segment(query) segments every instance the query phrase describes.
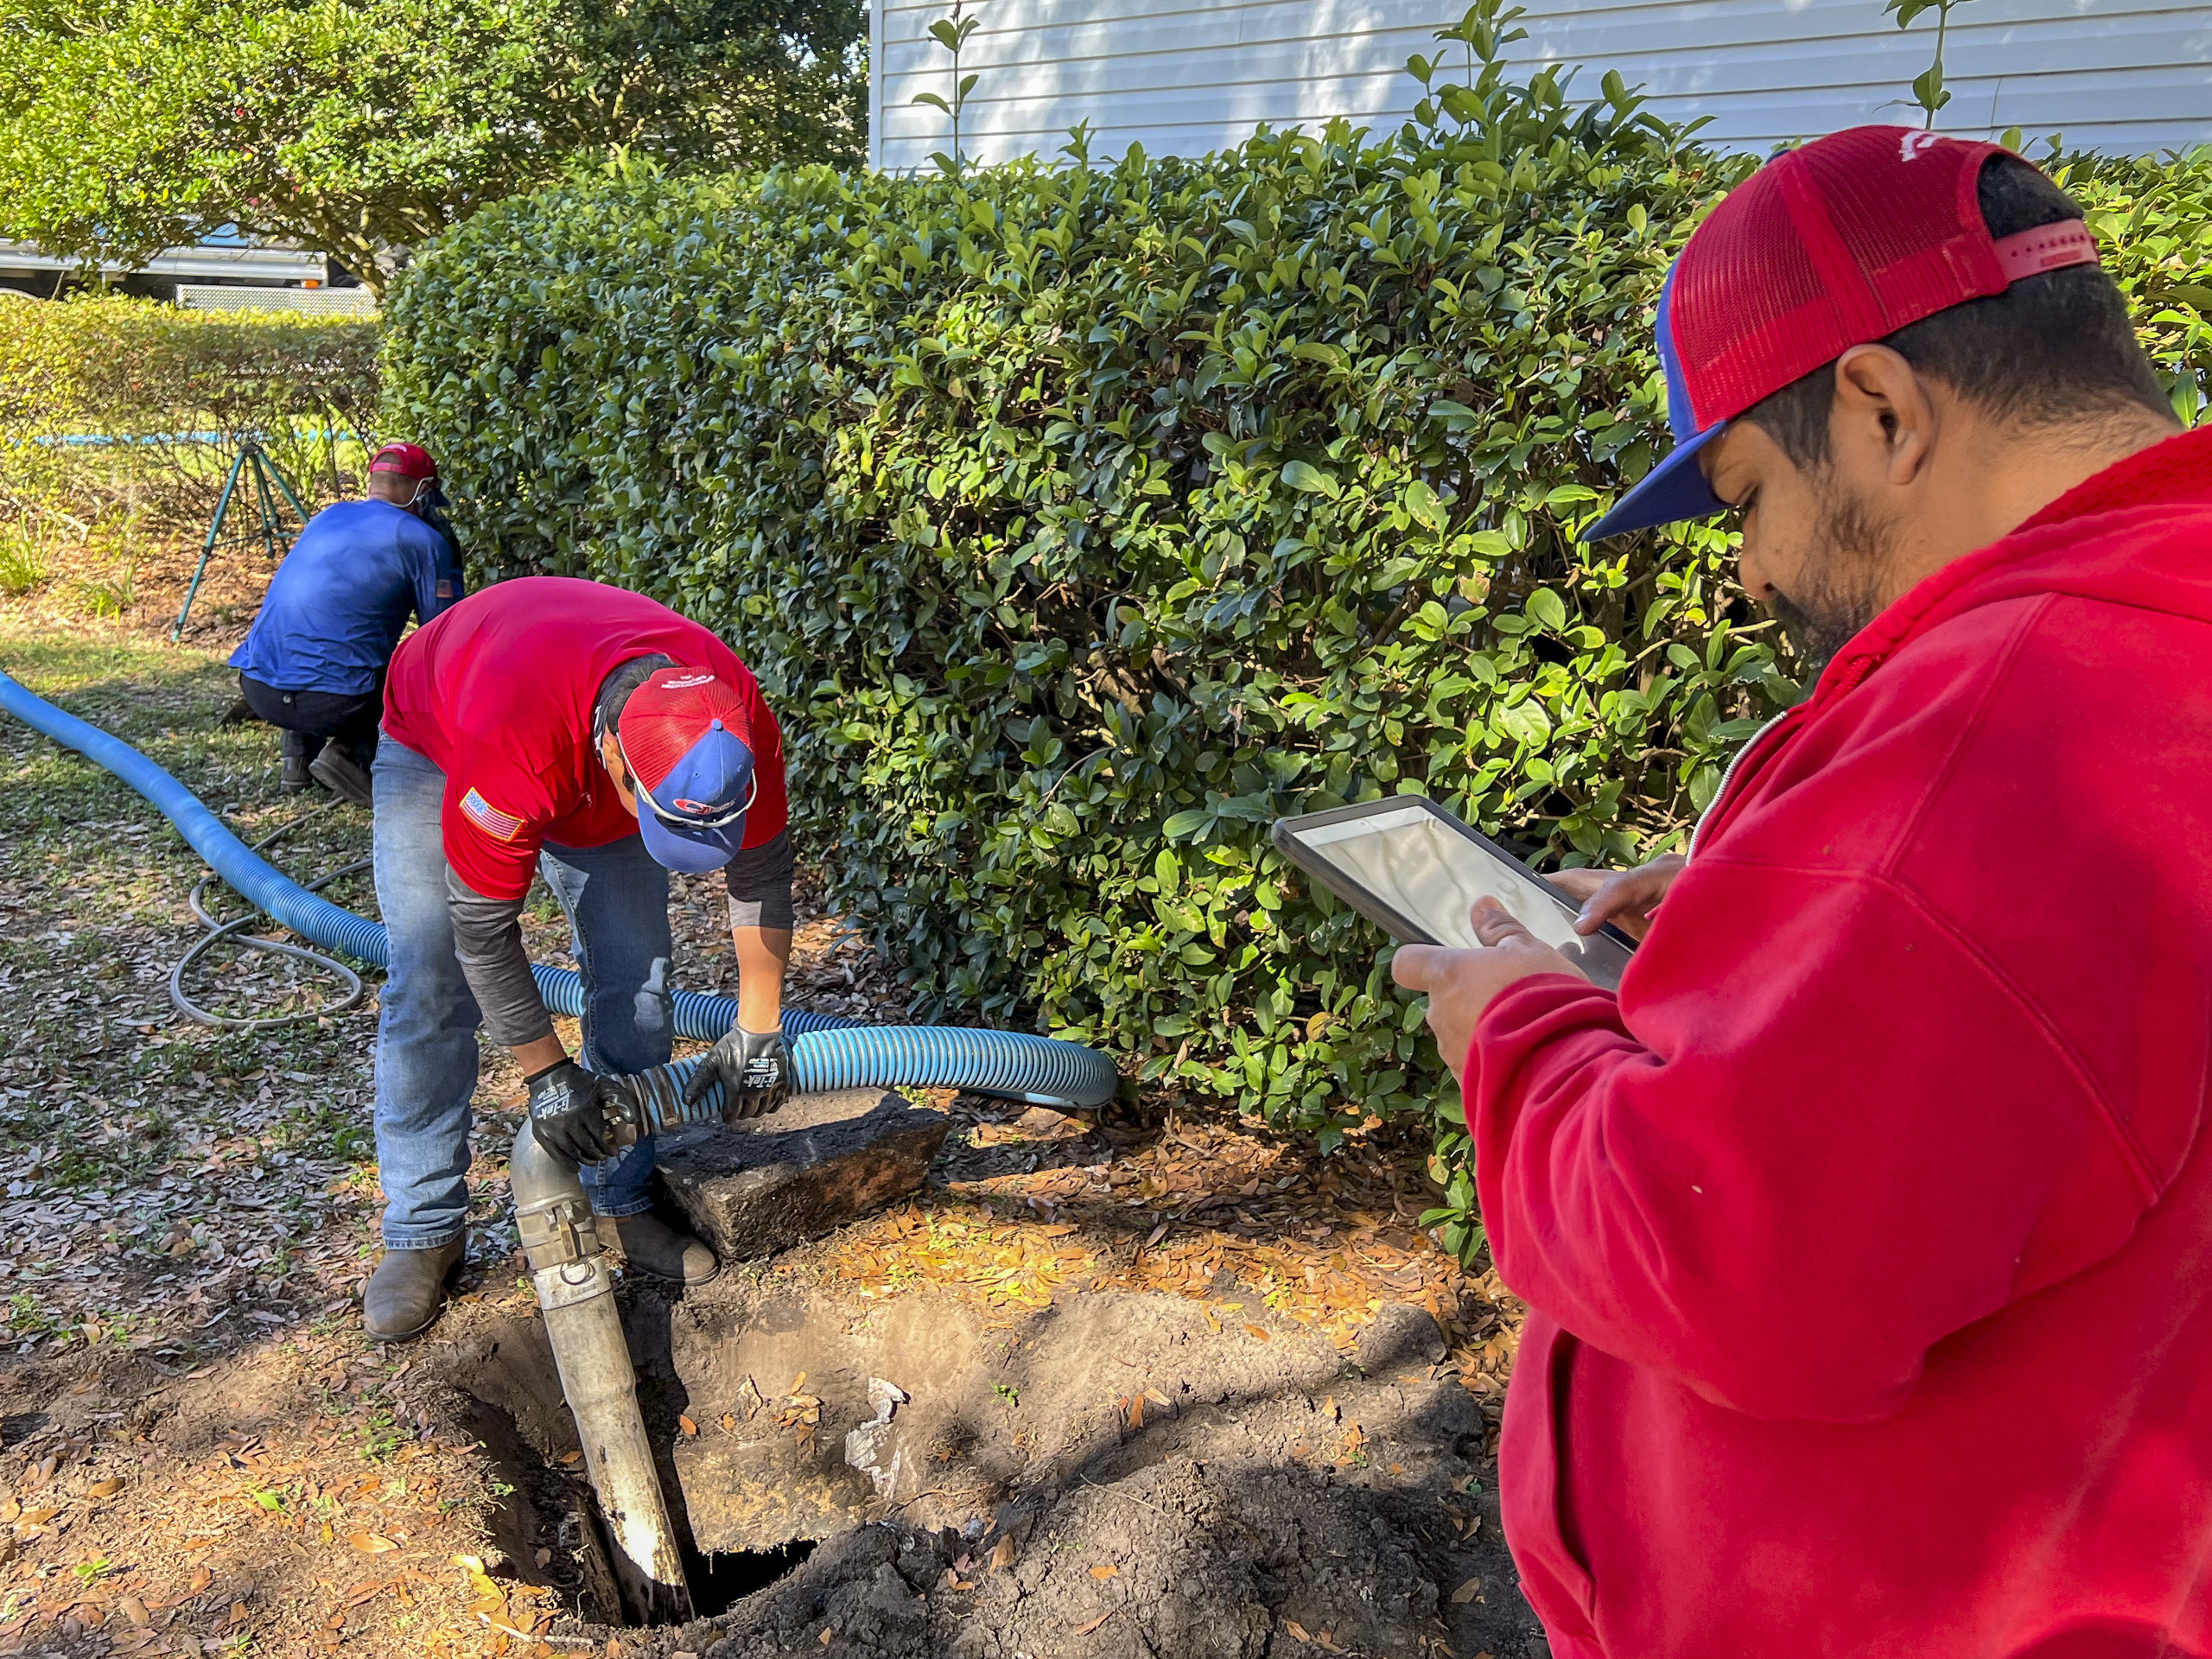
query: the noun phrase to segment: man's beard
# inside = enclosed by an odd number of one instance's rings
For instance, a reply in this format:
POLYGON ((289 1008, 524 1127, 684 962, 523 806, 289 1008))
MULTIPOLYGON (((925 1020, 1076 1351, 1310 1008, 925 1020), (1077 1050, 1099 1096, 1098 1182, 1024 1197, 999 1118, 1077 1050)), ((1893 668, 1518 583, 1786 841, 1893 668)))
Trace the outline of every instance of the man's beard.
POLYGON ((1896 543, 1895 525, 1875 518, 1860 501, 1824 486, 1815 492, 1819 514, 1794 594, 1776 591, 1769 605, 1795 655, 1802 683, 1810 689, 1838 652, 1882 610, 1882 576, 1896 543))

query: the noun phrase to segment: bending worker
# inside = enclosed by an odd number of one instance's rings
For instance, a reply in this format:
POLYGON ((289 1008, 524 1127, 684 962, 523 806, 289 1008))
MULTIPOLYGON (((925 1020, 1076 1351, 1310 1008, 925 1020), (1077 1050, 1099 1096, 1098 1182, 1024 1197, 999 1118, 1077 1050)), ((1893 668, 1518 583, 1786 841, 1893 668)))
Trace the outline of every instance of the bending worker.
POLYGON ((411 443, 391 443, 378 449, 370 462, 366 499, 334 504, 309 521, 274 575, 250 632, 229 660, 238 670, 242 699, 256 715, 283 731, 283 788, 302 791, 311 778, 346 799, 368 806, 386 668, 411 616, 427 623, 464 595, 462 575, 453 542, 429 518, 438 472, 428 452, 411 443))
POLYGON ((2212 1643, 2212 1130, 2206 1111, 2212 1015, 2212 428, 2183 433, 2075 204, 2036 168, 1995 146, 1886 126, 1835 133, 1769 161, 1710 213, 1678 255, 1656 312, 1678 446, 1590 535, 1738 512, 1742 582, 1796 640, 1811 693, 1745 748, 1704 816, 1688 857, 1569 881, 1588 929, 1611 917, 1644 938, 1615 995, 1497 909, 1476 909, 1479 949, 1404 948, 1394 960, 1463 1080, 1482 1213, 1500 1276, 1531 1308, 1510 1389, 1498 1469, 1507 1539, 1559 1659, 2202 1659, 2212 1643))
POLYGON ((401 645, 392 664, 375 776, 373 869, 391 953, 378 1030, 375 1118, 386 1249, 364 1294, 364 1325, 374 1340, 404 1340, 429 1326, 464 1255, 472 1096, 478 1080, 478 1024, 512 1050, 524 1075, 533 1127, 541 1145, 580 1166, 587 1191, 632 1269, 686 1284, 703 1283, 719 1269, 709 1249, 650 1213, 651 1139, 618 1149, 609 1133, 625 1077, 671 1058, 669 873, 725 870, 741 982, 739 1019, 691 1078, 693 1098, 719 1077, 743 1116, 776 1109, 788 1090, 780 1003, 794 918, 781 735, 751 673, 715 633, 643 596, 590 582, 541 576, 499 583, 451 608, 401 645), (518 924, 535 873, 541 873, 569 918, 585 996, 581 1063, 564 1050, 532 976, 518 924))

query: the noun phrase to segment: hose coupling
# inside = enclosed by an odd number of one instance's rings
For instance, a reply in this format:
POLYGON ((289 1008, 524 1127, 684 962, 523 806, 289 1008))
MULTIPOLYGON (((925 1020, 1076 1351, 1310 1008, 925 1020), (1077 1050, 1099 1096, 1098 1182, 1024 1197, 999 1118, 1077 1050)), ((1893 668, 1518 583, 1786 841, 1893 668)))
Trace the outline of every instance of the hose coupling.
POLYGON ((517 1218, 518 1237, 533 1273, 598 1256, 602 1248, 596 1229, 596 1219, 587 1202, 568 1195, 556 1195, 537 1204, 518 1207, 517 1218))

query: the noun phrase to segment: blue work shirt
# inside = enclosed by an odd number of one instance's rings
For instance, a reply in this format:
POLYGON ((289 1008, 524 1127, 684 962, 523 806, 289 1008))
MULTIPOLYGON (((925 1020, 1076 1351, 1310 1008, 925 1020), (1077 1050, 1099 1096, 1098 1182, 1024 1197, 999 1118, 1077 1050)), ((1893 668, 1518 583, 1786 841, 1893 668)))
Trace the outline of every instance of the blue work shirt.
POLYGON ((444 537, 411 512, 387 501, 368 499, 334 504, 310 520, 276 571, 248 636, 230 658, 231 664, 255 680, 283 690, 364 696, 376 689, 411 614, 426 623, 465 595, 462 577, 453 549, 444 537))

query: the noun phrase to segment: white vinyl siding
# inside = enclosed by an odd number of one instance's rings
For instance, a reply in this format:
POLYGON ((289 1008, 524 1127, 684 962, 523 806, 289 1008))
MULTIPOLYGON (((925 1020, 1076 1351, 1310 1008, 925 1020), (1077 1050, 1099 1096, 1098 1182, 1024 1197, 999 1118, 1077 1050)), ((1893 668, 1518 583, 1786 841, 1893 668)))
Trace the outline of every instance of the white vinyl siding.
MULTIPOLYGON (((1463 9, 1452 0, 967 0, 964 12, 978 20, 963 67, 980 76, 963 118, 962 149, 979 161, 1057 152, 1077 121, 1092 124, 1095 156, 1117 156, 1135 140, 1150 153, 1194 156, 1242 141, 1262 122, 1317 131, 1333 116, 1378 130, 1402 122, 1420 92, 1403 65, 1415 51, 1458 62, 1461 48, 1431 37, 1463 9)), ((1909 86, 1933 55, 1934 13, 1900 32, 1873 0, 1529 0, 1527 38, 1506 51, 1516 71, 1554 62, 1582 67, 1573 91, 1593 99, 1605 72, 1616 69, 1669 119, 1711 115, 1710 138, 1751 149, 1869 121, 1919 122, 1909 86)), ((1945 56, 1953 100, 1938 122, 1941 130, 1991 137, 2016 124, 2032 139, 2061 130, 2069 144, 2140 153, 2212 142, 2212 6, 2146 0, 1975 0, 1955 11, 1945 56)), ((880 167, 910 170, 949 145, 948 121, 935 109, 911 102, 918 92, 951 95, 950 58, 925 30, 950 11, 950 0, 871 0, 871 155, 880 167)))

